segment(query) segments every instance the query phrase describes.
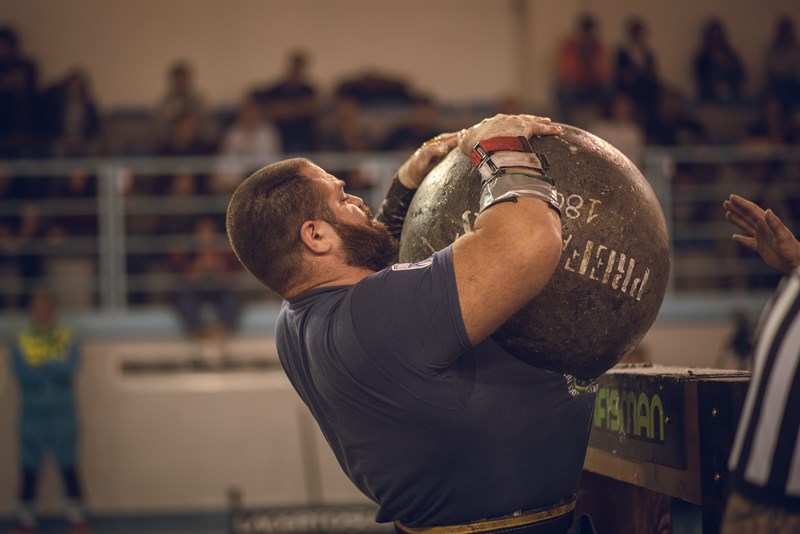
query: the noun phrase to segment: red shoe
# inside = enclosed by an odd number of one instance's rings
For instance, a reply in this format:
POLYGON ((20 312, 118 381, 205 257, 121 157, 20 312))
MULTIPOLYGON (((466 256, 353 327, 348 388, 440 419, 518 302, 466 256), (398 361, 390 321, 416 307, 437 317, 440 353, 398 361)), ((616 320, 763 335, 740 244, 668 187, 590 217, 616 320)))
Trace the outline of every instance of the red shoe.
POLYGON ((91 534, 91 531, 86 523, 70 523, 70 534, 91 534))
POLYGON ((35 527, 21 524, 16 524, 9 532, 9 534, 35 534, 35 527))

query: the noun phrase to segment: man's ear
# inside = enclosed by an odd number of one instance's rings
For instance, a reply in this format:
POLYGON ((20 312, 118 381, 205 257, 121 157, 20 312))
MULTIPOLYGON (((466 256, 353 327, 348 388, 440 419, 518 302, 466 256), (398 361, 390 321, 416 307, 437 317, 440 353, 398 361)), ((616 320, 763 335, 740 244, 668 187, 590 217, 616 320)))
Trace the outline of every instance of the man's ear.
POLYGON ((321 255, 330 252, 333 247, 332 235, 335 233, 331 225, 323 221, 315 220, 308 220, 301 225, 300 232, 300 237, 302 242, 311 253, 321 255))

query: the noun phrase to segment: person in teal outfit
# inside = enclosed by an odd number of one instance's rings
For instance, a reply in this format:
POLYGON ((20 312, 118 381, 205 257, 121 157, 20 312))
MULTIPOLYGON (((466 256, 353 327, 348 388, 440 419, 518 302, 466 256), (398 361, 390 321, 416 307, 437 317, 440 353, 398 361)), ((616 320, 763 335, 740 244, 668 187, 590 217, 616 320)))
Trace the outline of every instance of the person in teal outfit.
POLYGON ((20 394, 19 431, 20 482, 19 493, 20 505, 17 525, 13 533, 34 533, 36 525, 35 506, 38 479, 44 455, 49 452, 53 454, 61 474, 66 501, 66 516, 73 534, 88 532, 82 501, 82 491, 77 468, 77 418, 74 388, 74 378, 79 366, 80 352, 79 345, 72 329, 57 322, 54 298, 48 291, 36 290, 31 294, 29 306, 29 324, 18 332, 12 343, 11 351, 13 368, 20 394))

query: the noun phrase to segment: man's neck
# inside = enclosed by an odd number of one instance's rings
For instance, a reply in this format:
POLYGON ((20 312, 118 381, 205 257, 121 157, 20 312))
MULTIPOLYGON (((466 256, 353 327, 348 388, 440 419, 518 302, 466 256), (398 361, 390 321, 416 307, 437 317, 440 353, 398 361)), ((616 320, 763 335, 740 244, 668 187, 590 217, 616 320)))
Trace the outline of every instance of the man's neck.
POLYGON ((287 300, 312 290, 327 287, 354 285, 375 272, 371 270, 362 268, 348 267, 341 269, 337 269, 336 272, 325 273, 300 283, 294 286, 283 295, 287 300))

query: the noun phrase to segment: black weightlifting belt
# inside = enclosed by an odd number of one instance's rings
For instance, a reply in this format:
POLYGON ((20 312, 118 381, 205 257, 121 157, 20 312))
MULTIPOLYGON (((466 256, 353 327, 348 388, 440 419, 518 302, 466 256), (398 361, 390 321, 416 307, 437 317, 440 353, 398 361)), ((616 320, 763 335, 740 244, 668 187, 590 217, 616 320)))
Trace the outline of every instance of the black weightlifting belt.
POLYGON ((480 520, 464 524, 414 528, 403 525, 399 520, 394 522, 397 533, 420 534, 461 534, 484 533, 497 533, 510 532, 523 534, 562 534, 567 532, 573 521, 573 511, 575 507, 575 498, 549 508, 533 510, 497 518, 480 520))

